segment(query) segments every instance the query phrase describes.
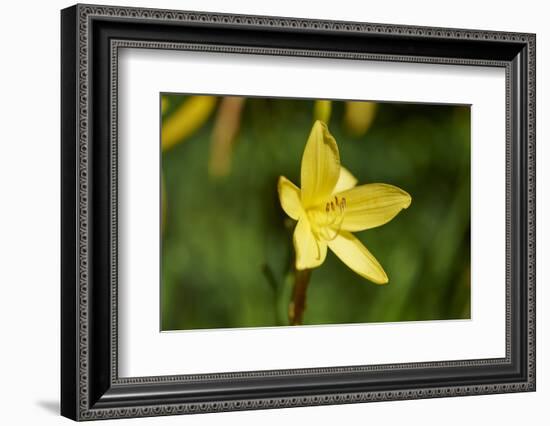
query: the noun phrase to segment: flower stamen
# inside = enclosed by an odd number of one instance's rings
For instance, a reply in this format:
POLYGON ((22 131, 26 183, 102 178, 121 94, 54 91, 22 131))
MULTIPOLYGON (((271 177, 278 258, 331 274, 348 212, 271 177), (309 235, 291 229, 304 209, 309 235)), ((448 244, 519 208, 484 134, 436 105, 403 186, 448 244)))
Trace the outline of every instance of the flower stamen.
POLYGON ((335 239, 340 231, 344 219, 344 215, 346 207, 346 201, 344 197, 340 199, 335 195, 334 201, 327 202, 325 205, 326 218, 324 223, 318 223, 320 230, 319 234, 327 241, 331 241, 335 239))

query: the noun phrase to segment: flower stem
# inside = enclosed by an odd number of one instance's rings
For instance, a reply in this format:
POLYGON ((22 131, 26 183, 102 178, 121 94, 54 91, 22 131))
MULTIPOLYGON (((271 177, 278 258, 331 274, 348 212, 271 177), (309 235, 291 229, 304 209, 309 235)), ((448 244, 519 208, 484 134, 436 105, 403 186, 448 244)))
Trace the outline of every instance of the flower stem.
POLYGON ((290 325, 301 325, 303 322, 303 317, 306 306, 306 301, 307 289, 311 275, 311 269, 306 269, 304 270, 295 270, 295 277, 292 300, 289 305, 288 313, 290 325))
POLYGON ((231 170, 231 164, 235 140, 240 126, 242 113, 245 101, 244 97, 225 96, 221 101, 213 128, 209 164, 209 172, 211 176, 218 177, 227 176, 231 170))

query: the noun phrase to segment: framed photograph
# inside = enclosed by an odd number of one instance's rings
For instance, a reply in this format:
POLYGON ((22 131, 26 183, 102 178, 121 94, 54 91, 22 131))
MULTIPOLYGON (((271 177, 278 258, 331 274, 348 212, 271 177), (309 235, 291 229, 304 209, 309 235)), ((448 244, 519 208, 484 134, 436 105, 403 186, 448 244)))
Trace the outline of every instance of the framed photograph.
POLYGON ((535 34, 531 34, 86 5, 76 5, 61 11, 62 87, 62 290, 61 414, 74 420, 84 420, 486 394, 535 390, 535 34))

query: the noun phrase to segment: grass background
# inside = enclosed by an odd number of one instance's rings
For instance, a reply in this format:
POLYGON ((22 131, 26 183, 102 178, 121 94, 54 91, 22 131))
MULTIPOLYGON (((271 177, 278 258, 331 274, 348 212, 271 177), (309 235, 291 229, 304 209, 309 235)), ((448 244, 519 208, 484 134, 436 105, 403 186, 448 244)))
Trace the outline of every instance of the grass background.
MULTIPOLYGON (((244 106, 238 134, 234 142, 231 172, 225 177, 209 176, 208 165, 215 112, 193 135, 162 154, 166 212, 162 242, 161 269, 161 329, 168 330, 288 325, 287 311, 292 292, 292 232, 294 224, 281 210, 277 193, 277 179, 282 174, 299 186, 301 156, 313 121, 313 100, 248 98, 244 106)), ((330 252, 324 264, 312 272, 303 324, 414 321, 470 318, 470 109, 462 106, 381 103, 368 133, 358 137, 350 136, 343 125, 344 102, 334 102, 328 126, 338 143, 342 163, 363 183, 383 182, 398 186, 412 195, 412 205, 385 226, 355 234, 382 264, 390 280, 387 286, 377 286, 355 274, 330 252)), ((187 98, 181 95, 165 95, 167 108, 162 117, 166 120, 187 98)))

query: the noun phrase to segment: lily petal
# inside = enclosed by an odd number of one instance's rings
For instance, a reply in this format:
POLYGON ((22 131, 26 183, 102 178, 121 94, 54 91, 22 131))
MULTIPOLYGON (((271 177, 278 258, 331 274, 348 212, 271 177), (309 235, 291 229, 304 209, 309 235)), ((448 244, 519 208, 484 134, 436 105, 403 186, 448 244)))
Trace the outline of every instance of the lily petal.
POLYGON ((358 274, 376 284, 387 284, 388 278, 382 267, 376 259, 360 241, 350 233, 341 231, 334 240, 328 242, 329 248, 335 253, 337 257, 351 269, 358 274))
POLYGON ((343 230, 355 232, 380 226, 388 222, 396 216, 402 209, 406 209, 411 203, 411 196, 406 192, 395 186, 387 184, 375 183, 377 184, 365 184, 340 193, 337 195, 345 200, 346 208, 341 228, 343 230))
POLYGON ((306 216, 302 216, 299 220, 294 232, 294 244, 296 255, 296 269, 301 270, 314 268, 322 264, 326 258, 327 248, 326 242, 317 240, 312 232, 310 223, 306 216))
POLYGON ((303 211, 301 204, 300 193, 300 189, 289 180, 283 176, 279 176, 278 187, 279 199, 283 209, 288 216, 297 221, 301 215, 303 211))
POLYGON ((214 109, 218 98, 211 96, 191 96, 185 100, 181 106, 163 121, 161 136, 161 147, 164 152, 190 136, 202 126, 207 121, 214 109))
POLYGON ((356 186, 358 181, 352 174, 349 170, 342 166, 340 168, 340 173, 339 178, 333 191, 334 194, 350 189, 356 186))
POLYGON ((330 197, 340 175, 340 162, 338 148, 335 140, 328 130, 327 125, 320 121, 316 121, 313 126, 303 153, 301 168, 301 186, 302 204, 306 209, 322 202, 330 197))

